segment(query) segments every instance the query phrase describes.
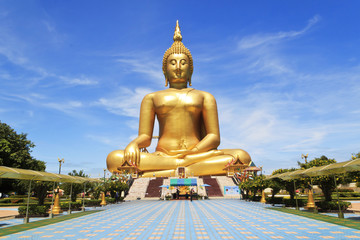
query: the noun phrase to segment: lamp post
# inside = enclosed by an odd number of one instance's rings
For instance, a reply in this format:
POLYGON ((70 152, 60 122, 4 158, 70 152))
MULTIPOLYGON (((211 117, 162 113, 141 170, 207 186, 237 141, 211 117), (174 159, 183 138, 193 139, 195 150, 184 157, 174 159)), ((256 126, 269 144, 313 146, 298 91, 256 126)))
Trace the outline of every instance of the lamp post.
POLYGON ((306 155, 302 154, 301 156, 302 160, 304 158, 305 159, 305 163, 307 163, 307 159, 309 154, 307 153, 306 155))
MULTIPOLYGON (((51 210, 50 214, 50 218, 54 217, 53 216, 53 215, 57 215, 63 212, 61 209, 60 205, 59 190, 59 186, 58 184, 57 191, 56 193, 55 191, 55 198, 54 203, 51 210)), ((59 175, 61 172, 61 167, 64 162, 64 161, 63 157, 62 159, 58 158, 59 166, 59 175)), ((55 186, 55 182, 54 184, 53 188, 55 186)), ((54 195, 54 190, 53 192, 53 197, 54 195)), ((53 198, 54 200, 54 197, 53 198)))
POLYGON ((59 174, 61 174, 61 168, 63 162, 64 164, 64 158, 60 159, 61 158, 58 158, 59 164, 59 174))
POLYGON ((100 204, 102 206, 103 206, 107 205, 105 197, 105 190, 106 192, 105 185, 105 178, 106 170, 108 170, 104 168, 104 193, 103 191, 102 195, 101 199, 102 197, 101 201, 102 200, 100 204))

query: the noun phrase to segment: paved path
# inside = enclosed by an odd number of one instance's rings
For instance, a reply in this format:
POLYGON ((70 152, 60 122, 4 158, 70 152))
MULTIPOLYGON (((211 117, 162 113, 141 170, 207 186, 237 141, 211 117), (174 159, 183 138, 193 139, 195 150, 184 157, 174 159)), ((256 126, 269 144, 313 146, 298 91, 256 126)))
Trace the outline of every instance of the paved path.
POLYGON ((111 206, 107 210, 55 224, 2 237, 8 239, 68 239, 85 240, 98 239, 102 240, 129 239, 360 239, 360 230, 345 227, 266 209, 263 204, 234 200, 209 200, 205 201, 133 201, 111 206))
POLYGON ((14 216, 18 215, 18 207, 0 207, 0 218, 10 217, 14 217, 14 216))

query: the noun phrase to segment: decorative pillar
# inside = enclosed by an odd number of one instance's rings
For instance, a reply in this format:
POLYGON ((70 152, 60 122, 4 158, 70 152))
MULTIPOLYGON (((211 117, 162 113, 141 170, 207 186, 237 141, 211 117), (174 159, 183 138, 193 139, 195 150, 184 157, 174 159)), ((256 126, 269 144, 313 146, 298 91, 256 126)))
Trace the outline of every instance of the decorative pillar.
POLYGON ((260 201, 262 203, 266 203, 266 199, 264 190, 262 190, 262 197, 260 201))
POLYGON ((102 200, 100 204, 102 206, 108 205, 107 204, 105 197, 105 193, 103 191, 101 194, 101 200, 102 200))

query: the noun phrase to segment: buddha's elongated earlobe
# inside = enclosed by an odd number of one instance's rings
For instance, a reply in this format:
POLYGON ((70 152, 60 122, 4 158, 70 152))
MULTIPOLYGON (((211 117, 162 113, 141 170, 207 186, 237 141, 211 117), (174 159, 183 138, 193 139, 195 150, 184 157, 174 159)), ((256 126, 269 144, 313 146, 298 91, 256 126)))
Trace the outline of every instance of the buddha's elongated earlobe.
POLYGON ((169 86, 168 85, 168 79, 166 75, 165 77, 165 87, 169 86))
POLYGON ((192 86, 191 79, 191 75, 188 80, 189 84, 189 86, 192 86))

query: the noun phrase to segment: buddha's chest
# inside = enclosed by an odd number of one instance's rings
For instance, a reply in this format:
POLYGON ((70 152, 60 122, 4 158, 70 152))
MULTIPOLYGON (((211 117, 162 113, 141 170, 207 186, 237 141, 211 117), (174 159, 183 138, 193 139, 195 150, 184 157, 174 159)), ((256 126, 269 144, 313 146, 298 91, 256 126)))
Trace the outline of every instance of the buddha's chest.
POLYGON ((154 103, 155 111, 158 114, 170 114, 184 113, 184 111, 195 114, 201 112, 203 105, 203 99, 199 96, 193 94, 185 93, 174 93, 172 94, 166 94, 162 95, 155 99, 154 103))

